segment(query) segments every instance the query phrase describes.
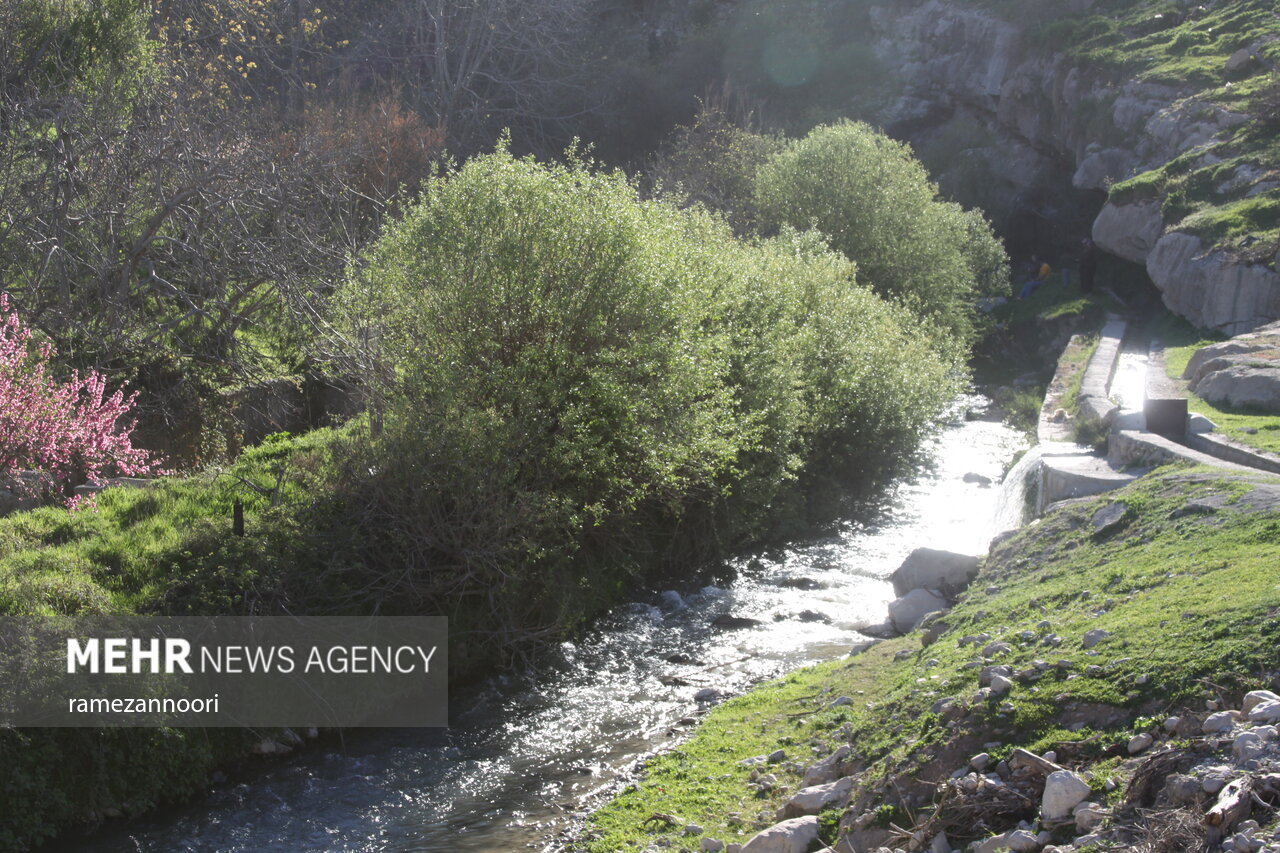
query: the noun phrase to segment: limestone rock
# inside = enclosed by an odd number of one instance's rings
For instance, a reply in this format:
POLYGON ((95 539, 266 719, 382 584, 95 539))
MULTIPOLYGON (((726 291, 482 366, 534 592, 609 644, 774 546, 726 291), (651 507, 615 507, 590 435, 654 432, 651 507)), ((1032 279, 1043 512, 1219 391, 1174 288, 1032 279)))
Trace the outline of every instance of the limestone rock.
POLYGON ((1272 413, 1280 413, 1280 362, 1257 361, 1253 362, 1237 361, 1206 375, 1194 388, 1195 393, 1206 401, 1222 408, 1256 410, 1272 413))
POLYGON ((893 572, 891 578, 896 596, 906 596, 910 591, 921 588, 936 590, 952 597, 967 587, 977 573, 979 561, 977 557, 928 548, 918 548, 911 552, 898 569, 893 572))
POLYGON ((1042 817, 1048 821, 1062 821, 1071 817, 1075 807, 1090 795, 1090 787, 1080 775, 1068 770, 1061 770, 1048 775, 1042 799, 1042 817))
POLYGON ((1230 711, 1221 711, 1212 714, 1203 721, 1201 729, 1203 733, 1208 734, 1218 733, 1230 731, 1234 727, 1235 723, 1238 718, 1238 712, 1230 711))
POLYGON ((1078 805, 1073 813, 1077 832, 1082 833, 1088 833, 1099 827, 1105 819, 1106 814, 1102 807, 1094 803, 1086 802, 1078 805))
POLYGON ((842 745, 834 751, 831 755, 809 767, 802 778, 802 787, 807 788, 832 782, 840 778, 840 763, 851 754, 851 747, 847 745, 842 745))
POLYGON ((1266 701, 1280 702, 1280 696, 1269 690, 1256 690, 1248 693, 1244 696, 1241 707, 1242 714, 1248 715, 1259 704, 1266 701))
POLYGON ((819 830, 818 820, 816 816, 805 816, 784 821, 760 832, 743 845, 740 853, 806 853, 811 843, 817 839, 819 830))
POLYGON ((1090 649, 1097 645, 1104 639, 1110 635, 1110 632, 1103 629, 1093 629, 1083 634, 1082 645, 1083 649, 1090 649))
POLYGON ((1264 723, 1280 723, 1280 701, 1270 700, 1264 700, 1256 704, 1251 710, 1248 715, 1249 720, 1253 722, 1264 723))
POLYGON ((906 633, 914 629, 927 614, 947 608, 948 602, 940 595, 928 589, 914 589, 889 604, 890 621, 900 633, 906 633))
POLYGON ((1107 203, 1096 217, 1092 227, 1092 238, 1099 249, 1136 263, 1145 263, 1150 253, 1160 239, 1164 228, 1164 223, 1159 200, 1119 205, 1107 203))
POLYGON ((1129 740, 1127 747, 1129 754, 1135 755, 1148 749, 1154 742, 1153 736, 1148 733, 1140 733, 1129 740))
POLYGON ((1207 251, 1197 236, 1174 232, 1161 237, 1146 259, 1147 270, 1168 308, 1200 327, 1211 328, 1233 335, 1252 330, 1280 318, 1280 274, 1261 265, 1244 263, 1219 251, 1207 251))
POLYGON ((1112 184, 1128 178, 1132 173, 1137 162, 1135 155, 1126 149, 1109 148, 1087 154, 1080 163, 1072 179, 1072 185, 1079 189, 1107 189, 1112 184))
POLYGON ((776 815, 777 820, 785 820, 806 815, 816 815, 829 806, 842 805, 848 801, 854 784, 854 777, 845 777, 837 781, 802 789, 792 796, 790 800, 779 809, 776 815))
POLYGON ((1014 851, 1014 853, 1033 853, 1040 850, 1041 846, 1035 835, 1025 830, 1016 830, 985 839, 973 849, 975 853, 997 853, 997 851, 1014 851))

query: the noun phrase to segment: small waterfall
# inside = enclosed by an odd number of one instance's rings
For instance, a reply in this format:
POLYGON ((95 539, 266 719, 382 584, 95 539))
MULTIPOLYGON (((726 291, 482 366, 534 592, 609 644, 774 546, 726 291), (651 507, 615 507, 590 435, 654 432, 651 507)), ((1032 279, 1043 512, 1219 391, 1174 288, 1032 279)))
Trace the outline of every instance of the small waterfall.
POLYGON ((1040 464, 1045 453, 1045 445, 1036 445, 1028 450, 1008 472, 1001 483, 993 520, 992 537, 1021 527, 1033 513, 1031 511, 1038 501, 1040 464))

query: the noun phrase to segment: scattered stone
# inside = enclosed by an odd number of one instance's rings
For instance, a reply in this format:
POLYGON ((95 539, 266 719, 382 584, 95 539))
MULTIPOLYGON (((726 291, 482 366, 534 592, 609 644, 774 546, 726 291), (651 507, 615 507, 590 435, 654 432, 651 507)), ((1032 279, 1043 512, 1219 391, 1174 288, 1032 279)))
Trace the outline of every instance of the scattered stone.
POLYGON ((1203 790, 1200 782, 1192 777, 1178 774, 1173 774, 1166 778, 1164 789, 1164 793, 1169 803, 1175 806, 1184 806, 1197 804, 1203 790))
POLYGON ((1153 736, 1148 733, 1140 733, 1129 740, 1127 747, 1129 754, 1134 755, 1141 753, 1151 747, 1154 742, 1153 736))
POLYGON ((817 839, 819 830, 818 820, 816 816, 805 816, 784 821, 760 832, 742 846, 741 853, 806 853, 811 843, 817 839))
POLYGON ((983 667, 979 675, 979 686, 990 686, 993 678, 997 676, 1010 677, 1013 673, 1012 667, 1005 665, 992 665, 983 667))
POLYGON ((683 829, 682 834, 686 836, 693 836, 702 835, 704 831, 700 825, 694 824, 688 824, 683 829))
POLYGON ((1280 723, 1280 701, 1274 700, 1266 700, 1256 703, 1248 713, 1248 719, 1253 722, 1266 723, 1280 723))
POLYGON ((801 785, 806 788, 834 781, 841 777, 839 764, 851 754, 851 747, 847 745, 842 745, 834 751, 831 755, 808 768, 803 775, 801 785))
POLYGON ((806 815, 816 815, 828 807, 843 805, 848 802, 855 781, 853 777, 845 777, 837 781, 821 785, 804 788, 792 796, 790 800, 778 810, 775 818, 779 821, 806 815))
POLYGON ((1203 721, 1201 728, 1202 732, 1206 734, 1220 733, 1229 731, 1233 728, 1238 717, 1239 712, 1231 711, 1220 711, 1212 714, 1203 721))
POLYGON ((715 688, 708 687, 698 690, 693 697, 694 701, 702 703, 715 701, 725 696, 721 691, 715 688))
POLYGON ((724 850, 725 846, 722 841, 714 838, 704 837, 701 842, 700 849, 706 853, 719 853, 724 850))
POLYGON ((1042 816, 1047 821, 1063 821, 1071 817, 1073 808, 1089 796, 1090 788, 1086 781, 1074 772, 1066 770, 1052 772, 1047 778, 1042 799, 1042 816))
POLYGON ((952 598, 967 587, 977 573, 979 561, 977 557, 928 548, 916 548, 890 576, 896 595, 903 597, 915 589, 927 589, 941 592, 945 597, 952 598))
POLYGON ((990 688, 992 696, 1000 696, 1009 692, 1013 686, 1013 682, 1008 678, 1002 675, 994 675, 991 680, 990 688))
POLYGON ((985 839, 973 848, 974 853, 997 853, 997 851, 1014 851, 1014 853, 1032 853, 1039 850, 1041 846, 1035 835, 1025 830, 1019 829, 985 839))
POLYGON ((1244 732, 1235 739, 1231 750, 1237 761, 1242 762, 1256 758, 1266 751, 1266 747, 1261 737, 1253 732, 1244 732))
POLYGON ((974 755, 969 761, 969 765, 978 773, 984 773, 989 766, 991 757, 989 753, 985 752, 974 755))
POLYGON ((1242 47, 1233 53, 1226 61, 1224 68, 1225 75, 1236 75, 1249 69, 1255 61, 1252 48, 1248 47, 1242 47))
POLYGON ((1078 805, 1073 812, 1076 828, 1079 833, 1088 833, 1099 827, 1107 815, 1100 805, 1089 802, 1085 802, 1078 805))
POLYGON ((786 760, 786 753, 784 749, 778 749, 768 755, 768 763, 778 763, 786 760))
POLYGON ((989 643, 982 651, 983 658, 988 658, 1011 653, 1013 650, 1010 644, 1002 642, 989 643))
POLYGON ((1110 636, 1111 632, 1101 629, 1093 629, 1086 632, 1083 637, 1082 646, 1085 649, 1089 649, 1099 644, 1106 637, 1110 636))
POLYGON ((1104 536, 1122 526, 1128 512, 1128 506, 1124 502, 1114 501, 1101 508, 1094 513, 1091 520, 1095 537, 1104 536))

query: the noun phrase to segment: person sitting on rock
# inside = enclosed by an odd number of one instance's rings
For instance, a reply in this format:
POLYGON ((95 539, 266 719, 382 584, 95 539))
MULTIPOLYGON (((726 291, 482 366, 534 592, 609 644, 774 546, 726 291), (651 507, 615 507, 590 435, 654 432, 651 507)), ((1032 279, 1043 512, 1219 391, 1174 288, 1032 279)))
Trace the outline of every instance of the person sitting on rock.
POLYGON ((1031 267, 1034 275, 1023 286, 1019 295, 1019 299, 1028 299, 1032 293, 1048 279, 1052 272, 1050 265, 1046 262, 1041 261, 1037 256, 1033 255, 1031 259, 1031 267))

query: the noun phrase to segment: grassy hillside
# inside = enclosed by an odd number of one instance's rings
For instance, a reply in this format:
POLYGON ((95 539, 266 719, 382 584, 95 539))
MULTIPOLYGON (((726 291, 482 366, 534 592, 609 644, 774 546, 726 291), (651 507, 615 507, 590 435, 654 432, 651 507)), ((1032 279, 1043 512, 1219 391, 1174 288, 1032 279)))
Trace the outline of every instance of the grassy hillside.
MULTIPOLYGON (((922 648, 920 633, 878 644, 865 653, 796 672, 715 708, 689 742, 653 761, 643 782, 627 790, 594 816, 579 849, 599 853, 658 845, 691 848, 678 826, 644 821, 659 812, 701 825, 707 836, 740 842, 774 821, 774 811, 796 790, 804 766, 848 743, 857 780, 852 814, 874 811, 880 824, 909 828, 936 817, 935 826, 956 823, 944 808, 936 812, 937 783, 978 753, 989 750, 994 763, 1018 746, 1039 753, 1052 749, 1069 768, 1091 771, 1096 792, 1118 805, 1132 767, 1122 762, 1123 746, 1138 731, 1159 731, 1158 721, 1184 708, 1202 708, 1206 697, 1237 701, 1244 691, 1275 682, 1275 648, 1280 639, 1280 594, 1273 570, 1280 556, 1280 480, 1262 477, 1224 477, 1206 470, 1169 467, 1119 492, 1066 506, 998 544, 934 644, 922 648), (1006 697, 978 698, 979 665, 1003 663, 1015 669, 1014 686, 1006 697), (782 748, 787 758, 762 770, 776 774, 779 787, 761 793, 750 781, 753 768, 742 761, 782 748), (1121 524, 1099 533, 1091 521, 1095 512, 1114 503, 1124 509, 1121 524), (1096 648, 1082 649, 1083 634, 1096 628, 1111 632, 1096 648), (982 648, 997 641, 1008 646, 983 658, 982 648), (1106 795, 1103 783, 1109 776, 1121 784, 1106 795)), ((824 841, 835 841, 839 814, 823 815, 824 841)), ((948 828, 953 844, 990 833, 971 825, 970 835, 948 828)), ((1018 814, 986 827, 997 833, 1015 824, 1018 814)))

